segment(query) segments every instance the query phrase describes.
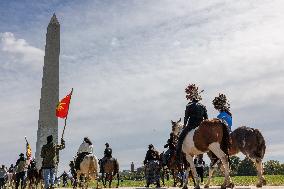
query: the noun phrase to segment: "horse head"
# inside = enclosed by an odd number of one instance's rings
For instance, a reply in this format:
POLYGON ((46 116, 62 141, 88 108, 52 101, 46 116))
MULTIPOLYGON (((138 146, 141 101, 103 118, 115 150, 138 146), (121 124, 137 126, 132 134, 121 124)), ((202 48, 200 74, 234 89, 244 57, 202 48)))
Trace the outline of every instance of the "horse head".
POLYGON ((178 136, 183 128, 184 127, 182 123, 181 122, 181 118, 177 121, 176 122, 171 120, 172 126, 172 131, 176 137, 177 136, 178 136))
POLYGON ((35 169, 36 167, 36 163, 35 159, 32 159, 30 162, 30 167, 31 169, 35 169))

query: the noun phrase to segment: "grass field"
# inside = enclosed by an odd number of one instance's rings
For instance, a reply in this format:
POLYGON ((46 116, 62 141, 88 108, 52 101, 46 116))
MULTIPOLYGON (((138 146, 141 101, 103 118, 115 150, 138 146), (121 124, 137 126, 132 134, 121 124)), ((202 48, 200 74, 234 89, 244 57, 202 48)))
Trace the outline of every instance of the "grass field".
MULTIPOLYGON (((234 176, 236 177, 232 177, 232 179, 235 185, 238 186, 248 186, 255 185, 255 184, 257 181, 257 177, 255 176, 234 176)), ((267 185, 276 186, 284 186, 284 175, 266 175, 265 177, 267 181, 267 185)), ((126 180, 122 180, 124 181, 120 182, 120 187, 141 187, 145 186, 145 181, 140 181, 126 180)), ((212 180, 211 185, 221 185, 223 182, 224 177, 214 177, 212 180)), ((173 185, 173 181, 171 179, 170 181, 166 181, 165 184, 167 186, 171 186, 173 185)), ((116 186, 117 181, 114 181, 112 185, 113 187, 116 186)), ((190 180, 189 185, 193 185, 192 180, 190 180)), ((208 180, 206 179, 208 178, 204 179, 204 183, 208 180)), ((102 186, 101 182, 100 185, 101 186, 102 186)))

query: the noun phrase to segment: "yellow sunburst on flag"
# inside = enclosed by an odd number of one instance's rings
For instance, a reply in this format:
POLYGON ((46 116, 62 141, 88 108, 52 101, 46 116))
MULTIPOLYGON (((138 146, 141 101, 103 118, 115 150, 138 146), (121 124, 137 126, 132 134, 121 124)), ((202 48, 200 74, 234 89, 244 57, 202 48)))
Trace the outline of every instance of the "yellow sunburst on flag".
POLYGON ((65 104, 67 103, 59 102, 56 109, 59 111, 62 110, 64 110, 64 106, 63 108, 64 104, 65 104))

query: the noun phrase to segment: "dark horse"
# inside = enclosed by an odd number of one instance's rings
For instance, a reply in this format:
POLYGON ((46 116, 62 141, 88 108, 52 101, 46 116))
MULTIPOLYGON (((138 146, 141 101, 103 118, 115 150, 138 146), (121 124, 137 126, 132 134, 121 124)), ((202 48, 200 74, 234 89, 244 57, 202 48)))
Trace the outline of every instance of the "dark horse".
POLYGON ((175 153, 171 155, 167 163, 166 167, 167 168, 163 167, 163 172, 166 172, 166 169, 170 172, 173 177, 173 185, 175 188, 178 182, 179 182, 181 188, 183 185, 183 170, 184 172, 183 164, 181 163, 177 163, 176 153, 175 153))
MULTIPOLYGON (((235 130, 230 134, 231 142, 231 144, 229 150, 229 155, 231 156, 235 155, 240 152, 241 152, 255 163, 258 174, 258 182, 256 185, 257 187, 261 187, 264 185, 266 185, 266 181, 263 175, 263 168, 262 161, 265 153, 266 147, 265 141, 264 138, 259 130, 257 129, 252 128, 244 126, 241 126, 235 130)), ((204 188, 208 188, 210 183, 210 180, 212 176, 214 171, 213 166, 218 162, 220 167, 220 164, 218 160, 218 159, 212 157, 210 153, 208 155, 212 162, 210 166, 209 173, 209 177, 207 182, 204 188)))
POLYGON ((114 177, 117 176, 117 189, 119 186, 119 179, 120 181, 119 174, 119 164, 117 160, 118 159, 112 158, 107 158, 103 163, 100 159, 99 164, 102 164, 102 171, 101 169, 102 175, 102 181, 105 188, 108 180, 109 184, 109 188, 111 188, 111 184, 114 177))
POLYGON ((27 179, 28 183, 27 185, 29 189, 36 188, 38 188, 38 185, 41 185, 42 178, 41 169, 39 172, 36 167, 36 163, 35 160, 32 160, 29 165, 27 171, 27 179))

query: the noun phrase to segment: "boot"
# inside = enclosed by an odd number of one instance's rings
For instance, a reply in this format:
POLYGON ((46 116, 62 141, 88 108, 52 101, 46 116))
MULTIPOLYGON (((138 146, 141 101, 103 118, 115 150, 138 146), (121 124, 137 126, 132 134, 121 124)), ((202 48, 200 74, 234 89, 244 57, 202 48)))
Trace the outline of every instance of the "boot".
POLYGON ((162 187, 160 185, 160 183, 161 182, 157 181, 157 188, 158 188, 162 187))

